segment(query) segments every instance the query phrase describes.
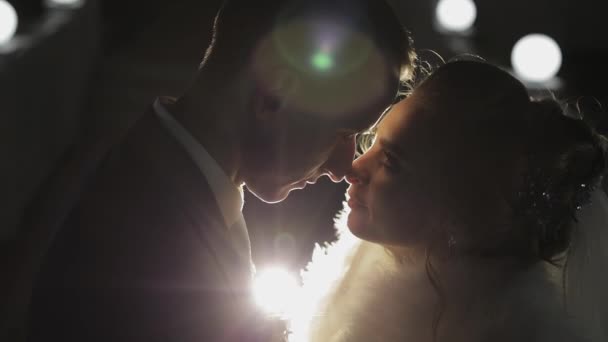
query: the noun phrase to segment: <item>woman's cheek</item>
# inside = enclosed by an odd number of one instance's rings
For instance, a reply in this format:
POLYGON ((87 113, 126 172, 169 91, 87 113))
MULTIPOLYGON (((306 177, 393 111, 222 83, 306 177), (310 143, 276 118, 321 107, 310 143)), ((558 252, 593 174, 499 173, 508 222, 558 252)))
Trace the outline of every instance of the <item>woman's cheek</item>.
POLYGON ((377 184, 376 190, 371 203, 374 210, 372 211, 373 221, 379 223, 386 232, 388 234, 397 229, 405 214, 404 210, 407 210, 407 204, 405 200, 405 192, 402 186, 390 180, 385 180, 377 184))

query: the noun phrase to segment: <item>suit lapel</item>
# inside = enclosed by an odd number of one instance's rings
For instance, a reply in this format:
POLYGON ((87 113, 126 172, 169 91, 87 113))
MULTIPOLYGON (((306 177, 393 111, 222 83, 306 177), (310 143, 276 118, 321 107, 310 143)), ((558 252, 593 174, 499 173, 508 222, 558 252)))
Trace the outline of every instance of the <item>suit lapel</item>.
POLYGON ((134 128, 134 134, 146 134, 145 139, 134 139, 143 144, 136 149, 143 151, 163 180, 173 189, 176 196, 176 203, 187 217, 201 242, 201 248, 205 248, 212 252, 217 265, 224 275, 229 286, 236 294, 248 290, 251 277, 249 261, 245 262, 235 250, 231 238, 216 200, 206 179, 200 170, 190 158, 184 149, 165 128, 153 110, 149 110, 139 121, 134 128))

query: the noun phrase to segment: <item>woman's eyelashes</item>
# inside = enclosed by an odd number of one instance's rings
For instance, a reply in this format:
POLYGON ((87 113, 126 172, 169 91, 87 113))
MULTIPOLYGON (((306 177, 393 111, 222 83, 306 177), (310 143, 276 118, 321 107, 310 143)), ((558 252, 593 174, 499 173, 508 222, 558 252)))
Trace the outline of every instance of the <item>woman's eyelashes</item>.
POLYGON ((395 173, 401 170, 399 159, 398 161, 398 159, 392 152, 385 150, 382 151, 381 163, 384 168, 389 171, 395 173))

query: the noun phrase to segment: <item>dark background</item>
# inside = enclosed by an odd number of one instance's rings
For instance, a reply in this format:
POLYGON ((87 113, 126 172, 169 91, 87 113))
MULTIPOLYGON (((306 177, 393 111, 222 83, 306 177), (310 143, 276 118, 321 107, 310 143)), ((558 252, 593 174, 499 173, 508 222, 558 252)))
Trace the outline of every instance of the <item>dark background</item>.
MULTIPOLYGON (((0 239, 13 237, 27 202, 70 147, 89 143, 101 134, 120 129, 135 115, 145 110, 158 95, 179 95, 196 70, 210 37, 211 23, 220 1, 185 0, 173 1, 149 0, 83 0, 81 6, 48 8, 41 0, 11 0, 19 12, 20 24, 16 38, 0 52, 0 239)), ((575 99, 579 96, 594 96, 606 105, 608 100, 605 84, 608 76, 608 33, 604 0, 477 0, 478 17, 474 31, 466 36, 445 35, 436 30, 433 18, 435 0, 392 0, 393 4, 404 24, 412 33, 422 56, 430 56, 428 48, 447 58, 466 52, 477 53, 491 61, 509 67, 510 51, 516 40, 527 33, 540 32, 550 35, 560 44, 564 55, 564 63, 559 75, 563 86, 555 91, 560 98, 575 99)), ((314 243, 333 239, 332 219, 341 206, 346 184, 334 184, 325 179, 302 191, 293 192, 285 202, 274 205, 264 204, 250 195, 246 196, 245 213, 251 235, 254 257, 259 267, 278 261, 294 269, 302 267, 309 258, 314 243)))

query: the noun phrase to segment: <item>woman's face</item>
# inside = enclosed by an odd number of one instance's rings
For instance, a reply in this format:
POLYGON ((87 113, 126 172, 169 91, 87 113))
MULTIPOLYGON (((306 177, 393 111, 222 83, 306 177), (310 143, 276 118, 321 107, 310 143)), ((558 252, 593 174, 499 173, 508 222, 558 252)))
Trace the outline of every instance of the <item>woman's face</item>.
POLYGON ((348 225, 353 234, 363 239, 387 245, 412 247, 428 241, 441 216, 438 202, 440 190, 439 173, 445 160, 445 151, 441 147, 441 136, 436 134, 436 125, 431 116, 419 104, 419 97, 415 93, 405 100, 395 105, 379 125, 374 143, 366 153, 354 161, 352 174, 346 178, 351 185, 348 192, 351 210, 348 220, 348 225))

